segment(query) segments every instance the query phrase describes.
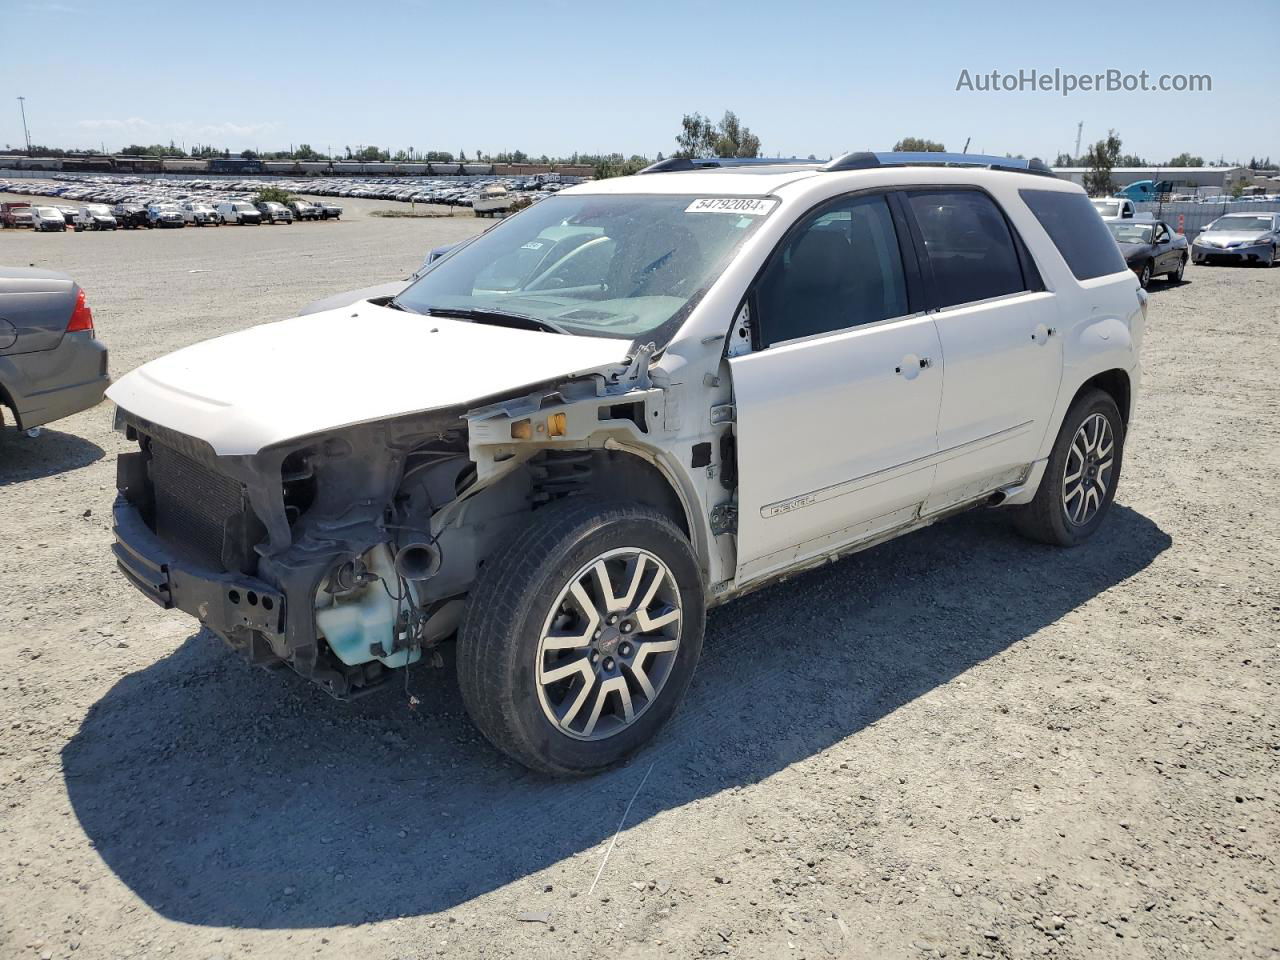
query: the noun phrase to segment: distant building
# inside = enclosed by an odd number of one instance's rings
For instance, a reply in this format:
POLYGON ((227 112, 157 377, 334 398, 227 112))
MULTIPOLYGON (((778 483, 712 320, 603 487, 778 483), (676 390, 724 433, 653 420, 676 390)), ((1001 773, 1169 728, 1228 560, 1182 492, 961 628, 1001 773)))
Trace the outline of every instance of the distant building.
MULTIPOLYGON (((1163 180, 1173 182, 1176 192, 1220 193, 1229 191, 1232 184, 1243 178, 1249 179, 1250 175, 1248 168, 1238 166, 1222 167, 1154 167, 1115 167, 1111 172, 1113 187, 1119 189, 1138 181, 1149 180, 1156 181, 1163 180)), ((1090 167, 1054 167, 1053 172, 1060 178, 1082 184, 1090 167)))

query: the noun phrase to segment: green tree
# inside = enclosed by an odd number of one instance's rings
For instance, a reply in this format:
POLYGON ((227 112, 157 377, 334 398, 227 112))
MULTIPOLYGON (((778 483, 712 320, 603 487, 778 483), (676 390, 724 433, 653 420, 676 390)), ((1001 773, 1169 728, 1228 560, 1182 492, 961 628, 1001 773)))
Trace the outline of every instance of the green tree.
POLYGON ((732 157, 747 158, 760 156, 760 139, 742 123, 734 112, 727 110, 719 122, 715 123, 699 113, 687 114, 682 117, 680 131, 675 138, 678 148, 674 156, 681 157, 732 157))
POLYGON ((580 163, 588 163, 593 166, 595 179, 607 179, 613 177, 633 175, 652 163, 646 156, 634 155, 625 159, 622 154, 611 154, 598 156, 584 155, 576 157, 580 163))
POLYGON ((945 152, 946 148, 942 143, 916 137, 905 137, 896 142, 893 147, 893 152, 945 152))
POLYGON ((1195 167, 1204 166, 1205 162, 1203 157, 1184 152, 1169 160, 1165 165, 1171 167, 1195 167))
POLYGON ((1109 130, 1107 138, 1090 146, 1083 157, 1083 165, 1089 168, 1084 175, 1084 188, 1092 196, 1100 196, 1109 195, 1114 189, 1112 182, 1112 169, 1116 166, 1120 156, 1121 140, 1115 130, 1109 130))
POLYGON ((1064 153, 1059 153, 1055 159, 1053 166, 1058 167, 1068 167, 1076 165, 1070 154, 1064 153))
POLYGON ((287 203, 294 199, 293 195, 282 188, 271 186, 260 188, 254 196, 254 202, 275 202, 283 204, 287 203))

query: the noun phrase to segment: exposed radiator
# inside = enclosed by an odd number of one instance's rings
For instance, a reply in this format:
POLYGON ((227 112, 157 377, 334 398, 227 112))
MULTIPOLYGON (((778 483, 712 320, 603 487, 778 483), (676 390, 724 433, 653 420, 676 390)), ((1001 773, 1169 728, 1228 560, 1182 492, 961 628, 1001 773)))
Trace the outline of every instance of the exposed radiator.
POLYGON ((227 521, 242 513, 241 485, 233 479, 218 473, 177 451, 153 440, 151 447, 151 481, 153 486, 155 507, 155 531, 162 543, 222 570, 223 544, 227 521))

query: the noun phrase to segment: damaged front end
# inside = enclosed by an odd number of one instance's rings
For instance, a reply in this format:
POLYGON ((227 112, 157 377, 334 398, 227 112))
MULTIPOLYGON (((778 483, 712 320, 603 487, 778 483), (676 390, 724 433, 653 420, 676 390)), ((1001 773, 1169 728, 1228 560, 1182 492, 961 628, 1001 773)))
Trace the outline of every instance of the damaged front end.
POLYGON ((416 662, 454 632, 479 567, 529 514, 552 500, 587 491, 605 475, 629 498, 671 506, 669 488, 617 452, 619 445, 631 445, 672 414, 647 372, 652 346, 645 346, 634 359, 611 371, 544 387, 480 407, 457 407, 350 426, 269 446, 251 455, 218 455, 208 443, 119 409, 116 424, 139 449, 119 457, 114 552, 123 575, 157 604, 186 611, 257 665, 287 665, 343 700, 371 690, 395 670, 416 662))
POLYGON ((182 609, 259 665, 287 664, 337 697, 346 698, 372 688, 393 668, 413 662, 455 628, 460 602, 438 595, 445 563, 428 523, 435 508, 456 498, 475 475, 467 455, 464 423, 455 412, 434 412, 338 430, 319 438, 300 439, 246 456, 217 456, 205 442, 120 411, 117 424, 140 448, 119 458, 114 552, 121 570, 134 585, 163 607, 182 609))

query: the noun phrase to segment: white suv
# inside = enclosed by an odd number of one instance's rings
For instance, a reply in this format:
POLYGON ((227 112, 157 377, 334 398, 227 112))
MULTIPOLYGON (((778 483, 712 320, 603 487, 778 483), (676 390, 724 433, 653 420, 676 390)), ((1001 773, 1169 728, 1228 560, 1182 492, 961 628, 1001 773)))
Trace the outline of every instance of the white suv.
POLYGON ((1125 435, 1139 387, 1145 296, 1087 196, 1034 161, 932 154, 853 154, 830 163, 666 160, 639 176, 576 185, 521 212, 436 260, 399 294, 227 335, 151 362, 111 387, 119 425, 141 448, 120 457, 115 552, 125 576, 157 603, 186 610, 258 664, 285 663, 342 699, 387 681, 456 633, 459 684, 471 716, 492 743, 534 769, 568 775, 613 764, 650 738, 683 698, 701 650, 706 608, 795 571, 832 560, 975 505, 1010 506, 1027 535, 1065 547, 1083 543, 1103 524, 1119 480, 1125 435))

